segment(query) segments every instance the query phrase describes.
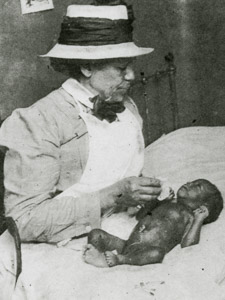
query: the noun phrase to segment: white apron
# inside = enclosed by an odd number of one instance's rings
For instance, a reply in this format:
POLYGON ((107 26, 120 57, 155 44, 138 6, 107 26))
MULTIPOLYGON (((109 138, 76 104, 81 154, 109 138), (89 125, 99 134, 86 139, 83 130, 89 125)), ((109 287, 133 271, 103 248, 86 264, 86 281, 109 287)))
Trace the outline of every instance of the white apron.
POLYGON ((77 101, 80 111, 80 116, 86 124, 89 136, 89 154, 86 166, 81 178, 80 181, 64 191, 64 192, 57 196, 59 198, 63 196, 72 196, 74 197, 81 192, 89 192, 100 189, 113 184, 122 179, 131 176, 140 176, 143 167, 144 157, 144 142, 141 127, 138 121, 132 112, 126 108, 124 112, 117 114, 118 120, 111 123, 107 122, 106 120, 102 121, 90 114, 86 113, 80 103, 77 101))

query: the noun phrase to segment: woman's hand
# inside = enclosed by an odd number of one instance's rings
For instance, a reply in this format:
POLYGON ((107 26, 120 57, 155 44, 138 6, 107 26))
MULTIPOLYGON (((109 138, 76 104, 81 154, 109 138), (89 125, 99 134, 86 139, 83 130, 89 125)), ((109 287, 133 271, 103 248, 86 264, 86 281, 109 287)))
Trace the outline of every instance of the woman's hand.
POLYGON ((149 202, 149 201, 157 199, 157 198, 161 192, 161 187, 160 180, 159 180, 155 178, 143 177, 129 177, 122 180, 118 183, 120 186, 121 193, 117 196, 116 200, 116 204, 119 205, 127 206, 127 207, 140 205, 149 202))

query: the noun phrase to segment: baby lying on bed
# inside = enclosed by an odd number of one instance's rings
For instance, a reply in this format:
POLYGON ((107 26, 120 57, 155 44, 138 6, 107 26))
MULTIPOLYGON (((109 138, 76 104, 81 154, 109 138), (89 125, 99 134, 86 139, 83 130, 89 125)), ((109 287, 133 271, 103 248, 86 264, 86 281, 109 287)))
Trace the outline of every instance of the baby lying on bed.
POLYGON ((88 236, 88 244, 84 251, 84 262, 100 267, 110 267, 123 264, 136 265, 143 265, 157 263, 161 263, 166 253, 179 244, 183 247, 191 246, 198 243, 200 238, 201 225, 215 221, 218 217, 223 207, 223 200, 221 194, 215 185, 204 179, 198 179, 180 187, 177 193, 177 198, 161 201, 157 201, 151 209, 146 208, 142 208, 138 215, 143 217, 135 227, 128 240, 123 240, 100 229, 95 229, 90 232, 88 236))

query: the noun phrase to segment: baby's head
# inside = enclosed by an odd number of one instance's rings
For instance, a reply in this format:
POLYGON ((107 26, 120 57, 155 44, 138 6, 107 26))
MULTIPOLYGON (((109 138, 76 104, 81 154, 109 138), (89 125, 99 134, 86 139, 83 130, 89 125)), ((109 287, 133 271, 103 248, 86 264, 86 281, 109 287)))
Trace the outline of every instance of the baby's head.
POLYGON ((218 217, 223 208, 223 199, 220 192, 217 187, 207 180, 203 179, 199 179, 189 182, 180 187, 177 193, 177 202, 186 205, 194 210, 203 205, 208 209, 209 215, 204 221, 205 224, 215 221, 218 217))

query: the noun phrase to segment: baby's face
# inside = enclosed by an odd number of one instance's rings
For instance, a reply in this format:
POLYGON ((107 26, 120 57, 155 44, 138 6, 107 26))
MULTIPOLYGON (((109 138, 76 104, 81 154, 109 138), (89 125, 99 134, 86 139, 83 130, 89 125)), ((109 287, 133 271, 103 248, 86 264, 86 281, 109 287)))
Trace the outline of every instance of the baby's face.
POLYGON ((207 188, 203 181, 201 180, 194 180, 196 181, 189 182, 180 187, 180 188, 177 193, 177 202, 182 203, 189 206, 193 210, 198 208, 199 206, 203 204, 203 199, 206 197, 207 193, 207 188))

